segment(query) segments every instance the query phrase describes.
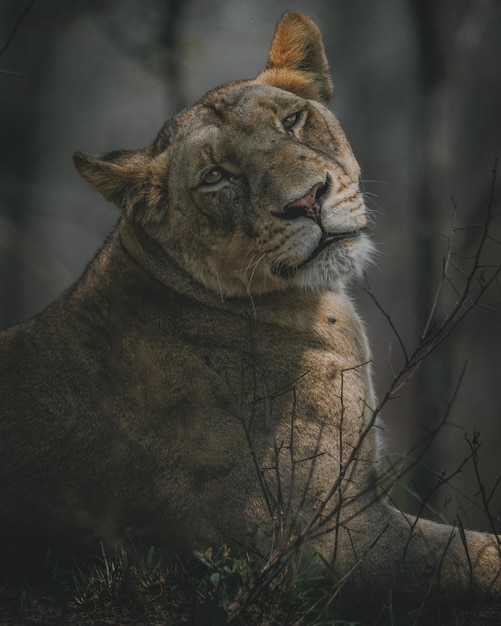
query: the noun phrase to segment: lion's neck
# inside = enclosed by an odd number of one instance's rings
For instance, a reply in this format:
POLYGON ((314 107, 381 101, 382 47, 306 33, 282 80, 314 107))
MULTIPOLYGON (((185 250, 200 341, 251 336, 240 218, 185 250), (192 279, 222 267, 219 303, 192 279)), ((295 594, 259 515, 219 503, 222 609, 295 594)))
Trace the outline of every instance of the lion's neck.
MULTIPOLYGON (((160 293, 164 289, 199 303, 203 307, 221 310, 230 315, 245 316, 258 322, 288 330, 314 344, 323 344, 327 349, 336 350, 340 338, 344 337, 343 341, 356 344, 355 350, 360 356, 361 363, 371 359, 363 326, 348 295, 344 291, 334 292, 313 292, 297 288, 261 295, 221 299, 220 295, 204 287, 180 267, 170 255, 147 233, 136 228, 132 229, 122 222, 115 231, 114 240, 115 254, 122 259, 108 264, 108 270, 103 267, 102 271, 111 271, 117 273, 117 281, 112 280, 113 285, 122 280, 154 282, 159 287, 160 293), (123 262, 133 269, 132 274, 119 267, 123 262), (131 274, 128 280, 119 277, 131 274)), ((130 293, 130 286, 125 285, 117 288, 130 293)))
POLYGON ((218 298, 192 278, 156 240, 143 229, 136 225, 132 226, 122 221, 117 230, 117 236, 118 244, 129 259, 149 278, 161 283, 163 286, 196 300, 210 304, 218 298))

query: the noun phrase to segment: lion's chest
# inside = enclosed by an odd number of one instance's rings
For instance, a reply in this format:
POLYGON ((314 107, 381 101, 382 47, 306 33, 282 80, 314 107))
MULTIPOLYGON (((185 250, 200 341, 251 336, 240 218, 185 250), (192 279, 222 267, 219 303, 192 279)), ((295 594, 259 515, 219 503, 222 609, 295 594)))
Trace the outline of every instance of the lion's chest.
POLYGON ((170 394, 163 409, 163 423, 170 433, 169 443, 192 461, 199 476, 203 467, 241 464, 255 453, 271 462, 277 446, 291 458, 306 458, 321 453, 339 457, 339 433, 342 428, 346 445, 354 443, 367 420, 365 406, 372 401, 368 369, 368 357, 363 332, 344 305, 327 301, 306 309, 302 315, 297 315, 297 306, 291 315, 290 302, 272 307, 263 314, 239 316, 220 313, 210 318, 184 316, 183 339, 167 354, 163 368, 170 394))
MULTIPOLYGON (((221 511, 221 518, 233 519, 234 512, 248 511, 247 520, 262 514, 263 481, 272 493, 294 490, 294 499, 321 498, 338 477, 340 464, 353 449, 367 421, 367 410, 371 395, 364 335, 344 302, 311 297, 303 308, 301 297, 275 302, 251 312, 221 308, 174 307, 133 335, 124 336, 109 358, 106 368, 115 392, 104 395, 108 417, 102 423, 114 428, 104 439, 108 439, 107 456, 119 468, 126 463, 126 474, 148 476, 133 495, 138 502, 145 498, 165 509, 165 517, 183 520, 206 517, 208 512, 221 511), (137 458, 137 469, 130 463, 137 458), (177 494, 184 493, 182 504, 177 494)), ((367 448, 367 459, 373 453, 367 448)))

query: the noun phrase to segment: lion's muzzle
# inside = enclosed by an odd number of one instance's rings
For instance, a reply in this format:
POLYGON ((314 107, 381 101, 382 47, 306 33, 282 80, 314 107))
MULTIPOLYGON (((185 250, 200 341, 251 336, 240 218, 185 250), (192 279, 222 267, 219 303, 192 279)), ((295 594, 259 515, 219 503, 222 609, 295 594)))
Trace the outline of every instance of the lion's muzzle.
POLYGON ((321 220, 320 216, 322 203, 322 199, 328 191, 330 185, 328 180, 325 182, 320 182, 313 186, 307 194, 302 197, 287 204, 282 213, 275 213, 275 215, 283 219, 295 219, 301 217, 305 217, 313 220, 321 227, 321 220))

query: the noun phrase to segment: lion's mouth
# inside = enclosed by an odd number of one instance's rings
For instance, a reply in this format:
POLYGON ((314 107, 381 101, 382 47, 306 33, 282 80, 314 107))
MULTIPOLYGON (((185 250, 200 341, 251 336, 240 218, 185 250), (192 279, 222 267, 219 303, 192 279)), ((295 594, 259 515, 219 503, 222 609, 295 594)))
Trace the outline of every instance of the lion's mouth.
POLYGON ((281 262, 277 262, 272 265, 272 272, 276 275, 286 279, 293 277, 296 273, 307 265, 317 257, 320 253, 331 245, 340 241, 357 238, 361 235, 361 230, 350 231, 335 233, 323 233, 319 243, 308 258, 299 264, 294 266, 288 265, 281 262))

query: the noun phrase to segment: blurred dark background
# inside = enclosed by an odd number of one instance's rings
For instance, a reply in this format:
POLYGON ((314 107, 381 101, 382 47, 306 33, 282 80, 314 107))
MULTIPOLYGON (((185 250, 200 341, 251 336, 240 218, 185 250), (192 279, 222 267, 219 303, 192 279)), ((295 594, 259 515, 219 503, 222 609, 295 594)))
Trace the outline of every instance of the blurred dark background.
MULTIPOLYGON (((311 16, 321 28, 335 83, 335 94, 331 107, 342 122, 362 167, 368 205, 375 219, 374 236, 379 252, 365 285, 353 289, 371 335, 378 392, 381 397, 402 361, 399 342, 385 316, 366 293, 367 284, 409 350, 416 344, 432 307, 453 225, 460 228, 453 242, 462 257, 472 254, 488 204, 496 158, 501 156, 501 3, 497 0, 380 0, 376 3, 359 0, 71 0, 0 0, 0 327, 29 318, 59 295, 81 272, 117 219, 117 212, 81 180, 73 168, 71 154, 76 150, 98 153, 116 149, 143 147, 152 141, 164 120, 217 84, 233 79, 253 77, 263 68, 277 17, 287 9, 297 9, 311 16)), ((479 470, 494 521, 501 520, 501 370, 501 288, 496 280, 481 304, 444 344, 425 362, 399 397, 384 406, 386 450, 396 459, 437 426, 449 408, 448 423, 423 454, 419 468, 408 473, 394 497, 408 509, 418 510, 422 499, 429 500, 428 515, 441 515, 452 523, 459 514, 464 525, 489 529, 474 466, 469 462, 447 487, 433 489, 445 471, 452 473, 470 452, 466 437, 480 433, 479 470)), ((486 262, 501 263, 501 220, 495 218, 486 262)), ((455 302, 448 297, 435 308, 435 319, 455 302)), ((500 213, 501 186, 495 182, 494 211, 500 213)), ((454 262, 468 264, 468 259, 454 256, 454 262)))

